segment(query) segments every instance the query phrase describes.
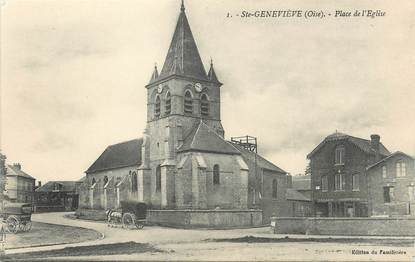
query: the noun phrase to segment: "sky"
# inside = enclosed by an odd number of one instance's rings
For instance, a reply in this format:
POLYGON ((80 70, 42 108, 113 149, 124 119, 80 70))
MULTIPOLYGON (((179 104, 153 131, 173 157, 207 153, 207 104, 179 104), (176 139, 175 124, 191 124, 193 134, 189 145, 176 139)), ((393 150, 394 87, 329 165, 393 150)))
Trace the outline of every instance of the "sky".
MULTIPOLYGON (((259 153, 289 173, 296 174, 304 172, 307 161, 306 156, 328 135, 337 131, 368 139, 375 133, 381 135, 381 141, 392 151, 399 150, 415 156, 415 50, 415 6, 409 1, 400 1, 399 5, 390 1, 333 1, 211 0, 207 1, 185 0, 186 13, 201 56, 206 68, 212 57, 218 78, 222 83, 222 123, 225 129, 225 137, 248 135, 257 136, 259 153), (241 18, 234 15, 243 11, 288 10, 322 10, 327 13, 337 10, 378 9, 386 12, 386 16, 374 18, 330 18, 324 19, 284 18, 241 18), (228 12, 234 16, 227 19, 228 12)), ((78 180, 108 145, 140 137, 146 125, 146 85, 149 81, 155 62, 161 70, 180 10, 180 0, 136 1, 67 0, 63 1, 4 0, 1 9, 1 152, 6 155, 8 163, 20 162, 24 171, 44 182, 52 180, 78 180)))

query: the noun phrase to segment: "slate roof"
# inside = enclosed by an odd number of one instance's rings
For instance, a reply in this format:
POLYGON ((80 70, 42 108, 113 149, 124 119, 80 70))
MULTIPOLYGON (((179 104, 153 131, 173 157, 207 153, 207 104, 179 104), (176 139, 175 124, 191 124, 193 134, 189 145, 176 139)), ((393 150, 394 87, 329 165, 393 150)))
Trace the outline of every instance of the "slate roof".
POLYGON ((85 173, 92 173, 105 170, 136 165, 137 166, 141 164, 141 148, 143 140, 142 139, 136 139, 112 145, 108 146, 105 150, 99 157, 88 169, 85 173))
MULTIPOLYGON (((258 167, 272 171, 273 171, 286 174, 287 172, 282 169, 271 162, 265 159, 265 158, 258 154, 256 154, 257 158, 257 163, 258 167)), ((255 157, 255 152, 250 151, 237 144, 233 144, 238 150, 242 155, 242 156, 246 162, 254 161, 255 157)))
POLYGON ((54 185, 57 184, 58 184, 62 185, 62 189, 58 191, 63 192, 71 192, 75 191, 77 181, 50 181, 48 182, 35 190, 37 192, 51 192, 55 189, 54 185))
POLYGON ((305 196, 301 193, 294 189, 287 188, 286 191, 286 199, 288 200, 305 201, 311 201, 311 199, 305 196))
POLYGON ((208 79, 211 81, 216 83, 220 83, 220 82, 217 77, 213 66, 213 62, 211 60, 210 68, 208 74, 208 79))
POLYGON ((397 151, 393 153, 377 162, 371 165, 366 168, 368 170, 376 166, 381 163, 385 162, 386 161, 390 158, 397 155, 403 155, 413 160, 415 159, 411 156, 400 151, 397 151))
MULTIPOLYGON (((356 137, 352 136, 342 133, 337 132, 335 133, 330 135, 325 138, 312 152, 307 155, 307 158, 309 158, 313 155, 328 142, 332 141, 343 140, 347 140, 354 144, 358 147, 363 151, 370 154, 374 154, 375 152, 373 148, 371 146, 371 141, 369 140, 356 137)), ((379 147, 380 153, 381 155, 386 156, 390 155, 390 153, 388 149, 381 143, 380 143, 379 147)))
MULTIPOLYGON (((204 66, 201 59, 194 39, 186 16, 183 4, 181 10, 177 23, 169 49, 162 69, 157 80, 165 78, 172 75, 180 75, 203 80, 208 80, 204 66)), ((151 82, 154 82, 153 78, 151 82)))
POLYGON ((236 149, 234 145, 228 142, 221 137, 212 129, 208 126, 201 120, 198 125, 193 128, 190 132, 185 138, 182 146, 178 150, 178 152, 186 152, 190 151, 203 152, 215 153, 226 154, 232 154, 241 155, 240 151, 236 149))
POLYGON ((17 176, 26 178, 35 180, 35 178, 26 173, 17 167, 13 165, 7 165, 7 176, 17 176))
POLYGON ((303 176, 292 176, 292 185, 293 189, 300 190, 311 190, 311 175, 305 175, 303 176))

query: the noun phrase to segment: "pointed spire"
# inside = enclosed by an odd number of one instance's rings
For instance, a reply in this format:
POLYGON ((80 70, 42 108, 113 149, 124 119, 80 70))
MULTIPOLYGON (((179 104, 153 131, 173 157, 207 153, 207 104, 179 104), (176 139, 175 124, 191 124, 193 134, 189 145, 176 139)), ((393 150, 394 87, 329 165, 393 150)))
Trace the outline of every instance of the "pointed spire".
POLYGON ((208 78, 210 81, 220 83, 217 78, 215 71, 214 72, 213 61, 211 57, 210 64, 210 68, 208 74, 208 78))
POLYGON ((150 83, 156 81, 159 76, 158 70, 157 67, 157 63, 155 63, 154 70, 151 77, 150 82, 150 83))
POLYGON ((184 1, 181 1, 181 10, 173 36, 165 61, 159 78, 164 78, 175 74, 203 80, 207 80, 207 75, 201 59, 194 39, 185 13, 184 1))
POLYGON ((184 4, 184 0, 182 0, 181 3, 181 12, 184 12, 185 10, 184 4))

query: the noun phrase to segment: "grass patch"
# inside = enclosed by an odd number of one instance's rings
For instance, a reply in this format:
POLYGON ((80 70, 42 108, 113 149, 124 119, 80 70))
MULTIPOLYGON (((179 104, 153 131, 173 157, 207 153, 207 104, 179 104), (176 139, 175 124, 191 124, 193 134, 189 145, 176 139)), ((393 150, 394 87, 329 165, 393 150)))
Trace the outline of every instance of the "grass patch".
POLYGON ((6 261, 11 261, 17 259, 22 259, 24 260, 32 258, 37 258, 35 259, 50 257, 60 257, 83 256, 94 256, 117 255, 124 255, 140 253, 149 252, 163 252, 163 251, 145 243, 139 243, 132 241, 128 242, 109 244, 96 245, 73 247, 67 247, 63 249, 54 250, 48 251, 43 251, 33 252, 14 254, 6 256, 6 261))
POLYGON ((249 236, 243 236, 245 237, 235 238, 209 239, 204 240, 210 242, 220 242, 243 243, 283 243, 296 242, 300 243, 303 242, 326 243, 356 244, 377 245, 389 246, 404 247, 410 247, 414 246, 414 239, 378 239, 370 238, 372 239, 349 238, 330 238, 332 237, 324 238, 292 238, 288 237, 280 238, 272 238, 249 236))

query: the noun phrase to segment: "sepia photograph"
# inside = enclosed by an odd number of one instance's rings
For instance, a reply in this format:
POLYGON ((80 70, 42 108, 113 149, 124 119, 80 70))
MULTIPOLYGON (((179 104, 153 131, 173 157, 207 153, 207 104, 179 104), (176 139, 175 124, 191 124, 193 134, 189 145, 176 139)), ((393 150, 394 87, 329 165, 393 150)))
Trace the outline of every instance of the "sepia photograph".
POLYGON ((0 0, 0 261, 415 261, 415 3, 411 1, 366 0, 362 1, 274 0, 0 0))

